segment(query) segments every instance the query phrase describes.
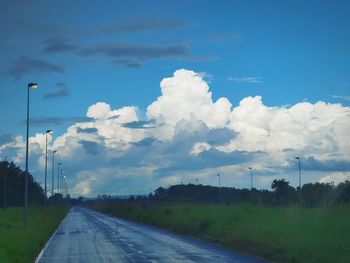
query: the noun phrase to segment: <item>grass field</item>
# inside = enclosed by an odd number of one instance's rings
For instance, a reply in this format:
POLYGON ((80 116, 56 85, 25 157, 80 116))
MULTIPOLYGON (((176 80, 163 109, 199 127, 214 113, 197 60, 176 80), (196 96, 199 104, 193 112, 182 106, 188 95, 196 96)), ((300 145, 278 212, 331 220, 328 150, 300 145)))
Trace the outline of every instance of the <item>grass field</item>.
POLYGON ((33 207, 29 208, 29 224, 25 231, 23 227, 23 208, 10 208, 5 211, 1 209, 0 212, 0 262, 4 263, 7 262, 14 262, 18 263, 25 262, 32 263, 48 239, 55 230, 67 212, 67 208, 61 207, 51 207, 47 208, 39 207, 33 207))
POLYGON ((256 255, 277 262, 349 262, 350 258, 350 206, 342 206, 327 208, 306 208, 300 209, 296 207, 281 208, 273 207, 263 207, 246 204, 230 205, 231 206, 184 204, 160 204, 149 206, 139 203, 133 204, 129 203, 95 208, 103 212, 168 229, 172 231, 216 242, 224 246, 256 255))

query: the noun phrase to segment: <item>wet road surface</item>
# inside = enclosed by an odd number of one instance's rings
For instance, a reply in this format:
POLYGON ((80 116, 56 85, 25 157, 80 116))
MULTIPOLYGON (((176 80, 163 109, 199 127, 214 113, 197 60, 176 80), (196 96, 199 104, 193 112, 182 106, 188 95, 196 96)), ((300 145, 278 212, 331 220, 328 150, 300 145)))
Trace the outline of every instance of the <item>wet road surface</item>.
POLYGON ((36 262, 47 263, 79 262, 83 263, 114 262, 134 262, 138 263, 147 262, 199 262, 203 263, 208 262, 264 262, 260 259, 223 249, 218 246, 184 237, 153 227, 124 220, 83 208, 73 207, 69 212, 38 258, 36 262))

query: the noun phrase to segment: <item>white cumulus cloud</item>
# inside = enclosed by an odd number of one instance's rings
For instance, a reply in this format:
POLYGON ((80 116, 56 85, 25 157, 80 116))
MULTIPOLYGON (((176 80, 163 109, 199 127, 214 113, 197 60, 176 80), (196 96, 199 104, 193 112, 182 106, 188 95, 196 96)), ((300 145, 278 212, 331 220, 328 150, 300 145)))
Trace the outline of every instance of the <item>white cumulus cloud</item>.
MULTIPOLYGON (((302 173, 306 181, 337 182, 349 179, 350 150, 350 141, 347 134, 350 129, 350 108, 339 104, 333 104, 320 101, 316 103, 303 102, 288 106, 266 106, 261 96, 246 97, 233 107, 227 97, 213 101, 210 89, 204 78, 205 74, 182 69, 177 71, 171 76, 160 81, 161 95, 149 105, 146 112, 146 118, 142 119, 136 106, 128 106, 117 108, 104 102, 98 102, 88 107, 86 115, 89 119, 69 126, 65 133, 57 137, 49 138, 49 149, 58 150, 57 158, 65 169, 71 191, 74 196, 84 195, 93 196, 104 193, 111 194, 124 194, 140 192, 149 192, 150 188, 181 182, 194 182, 198 178, 202 184, 217 184, 217 172, 222 175, 223 185, 242 187, 249 186, 247 167, 253 166, 257 186, 267 187, 274 178, 286 178, 293 183, 297 182, 295 156, 302 156, 308 169, 302 173), (337 169, 336 165, 342 165, 341 171, 337 169)), ((43 173, 45 146, 45 134, 36 134, 30 138, 30 172, 39 175, 43 173)), ((25 142, 22 136, 15 136, 12 141, 0 145, 0 154, 5 155, 23 167, 25 156, 25 142)))
POLYGON ((207 84, 203 79, 203 74, 198 74, 192 71, 182 69, 175 71, 173 77, 163 79, 160 83, 162 95, 147 108, 147 116, 151 119, 155 119, 168 124, 175 125, 182 120, 189 120, 192 118, 203 121, 209 128, 216 128, 225 127, 229 119, 231 108, 231 102, 226 98, 221 98, 214 102, 213 102, 211 93, 207 84))

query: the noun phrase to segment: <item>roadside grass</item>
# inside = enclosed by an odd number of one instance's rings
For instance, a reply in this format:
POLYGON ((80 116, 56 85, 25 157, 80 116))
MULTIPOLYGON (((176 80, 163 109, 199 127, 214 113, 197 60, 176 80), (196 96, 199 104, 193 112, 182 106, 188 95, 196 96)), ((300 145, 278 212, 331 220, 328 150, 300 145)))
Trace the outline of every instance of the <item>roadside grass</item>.
POLYGON ((94 206, 90 208, 117 216, 161 227, 176 232, 215 242, 227 247, 268 259, 275 262, 318 262, 349 262, 350 258, 350 206, 340 206, 321 208, 275 207, 264 207, 248 204, 222 205, 176 204, 164 204, 148 205, 144 203, 120 203, 107 206, 94 206))
POLYGON ((29 217, 29 223, 25 231, 23 227, 23 208, 17 207, 10 207, 5 210, 0 209, 0 262, 4 263, 7 262, 14 262, 18 263, 25 262, 33 262, 43 247, 46 242, 57 227, 67 212, 69 210, 65 207, 30 207, 28 211, 29 217))

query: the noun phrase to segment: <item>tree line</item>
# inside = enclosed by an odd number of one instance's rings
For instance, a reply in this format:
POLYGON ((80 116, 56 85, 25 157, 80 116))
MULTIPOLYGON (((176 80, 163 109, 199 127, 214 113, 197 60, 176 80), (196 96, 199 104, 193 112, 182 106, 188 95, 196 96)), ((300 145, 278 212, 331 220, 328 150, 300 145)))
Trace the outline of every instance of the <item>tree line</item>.
MULTIPOLYGON (((5 161, 1 161, 0 164, 0 202, 0 206, 6 207, 7 206, 23 206, 24 202, 25 171, 23 171, 17 166, 12 162, 5 161)), ((43 190, 39 184, 34 180, 32 175, 28 172, 28 200, 29 204, 43 204, 44 200, 44 194, 43 190)))
POLYGON ((215 203, 226 204, 244 202, 250 202, 265 205, 299 205, 301 200, 302 206, 312 207, 327 206, 337 204, 350 204, 350 181, 346 181, 337 185, 330 183, 312 183, 304 184, 301 189, 301 194, 299 187, 295 188, 290 185, 285 179, 274 179, 271 185, 271 190, 263 189, 259 190, 255 188, 251 189, 239 189, 232 187, 218 187, 206 185, 184 184, 174 185, 167 188, 160 187, 147 197, 138 196, 129 198, 130 200, 141 199, 147 199, 157 201, 182 202, 215 203))
MULTIPOLYGON (((311 207, 324 206, 335 204, 350 204, 350 182, 346 181, 337 185, 330 183, 312 183, 304 184, 301 189, 292 187, 286 179, 274 179, 271 185, 271 190, 263 189, 259 190, 255 188, 251 189, 240 189, 232 187, 217 187, 208 185, 192 184, 182 184, 170 186, 167 188, 160 187, 148 196, 133 196, 128 199, 133 200, 145 200, 158 201, 181 202, 216 203, 225 204, 243 202, 250 202, 267 205, 293 205, 300 204, 311 207)), ((0 198, 0 206, 22 206, 24 202, 25 171, 23 171, 12 162, 2 161, 0 164, 0 187, 1 191, 0 198)), ((44 192, 41 186, 34 180, 32 175, 28 173, 28 186, 29 192, 28 199, 30 204, 43 204, 45 200, 44 192)), ((67 197, 65 200, 62 195, 57 193, 48 199, 48 203, 60 203, 70 201, 75 201, 67 197)), ((102 201, 107 201, 112 199, 110 196, 102 195, 97 198, 102 201)))

